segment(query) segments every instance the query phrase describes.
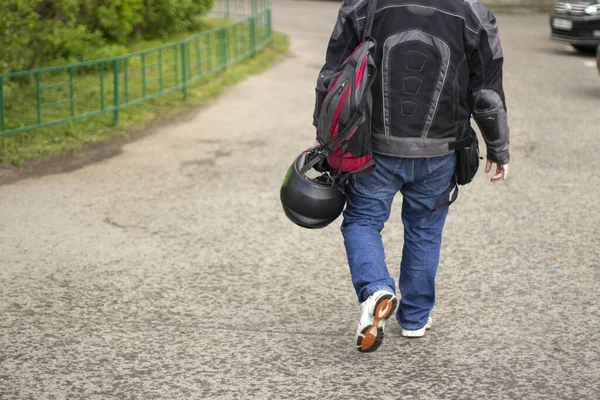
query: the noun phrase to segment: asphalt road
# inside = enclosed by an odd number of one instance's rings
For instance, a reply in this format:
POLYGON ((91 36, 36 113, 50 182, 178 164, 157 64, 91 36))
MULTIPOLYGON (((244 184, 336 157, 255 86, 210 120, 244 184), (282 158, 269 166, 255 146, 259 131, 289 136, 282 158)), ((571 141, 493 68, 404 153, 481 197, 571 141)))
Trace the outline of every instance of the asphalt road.
MULTIPOLYGON (((549 39, 546 14, 498 14, 506 60, 505 82, 512 135, 512 162, 509 181, 492 185, 483 173, 463 190, 448 219, 438 279, 438 298, 432 330, 421 340, 401 339, 398 326, 388 323, 386 341, 376 353, 358 354, 353 339, 360 312, 350 281, 338 221, 322 231, 306 231, 291 224, 281 211, 278 191, 284 173, 294 156, 310 144, 314 84, 339 3, 275 0, 274 27, 292 35, 292 54, 268 72, 243 82, 189 120, 166 126, 155 134, 125 146, 121 155, 73 172, 17 182, 0 188, 0 399, 354 399, 600 399, 600 157, 600 79, 590 60, 549 39)), ((384 232, 390 271, 398 277, 403 231, 400 215, 394 213, 384 232)))

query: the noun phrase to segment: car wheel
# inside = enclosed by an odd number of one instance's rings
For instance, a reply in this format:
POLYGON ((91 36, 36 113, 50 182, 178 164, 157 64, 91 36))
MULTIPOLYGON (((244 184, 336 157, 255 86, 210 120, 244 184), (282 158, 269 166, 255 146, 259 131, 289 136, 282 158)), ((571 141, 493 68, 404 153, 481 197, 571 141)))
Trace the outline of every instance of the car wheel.
POLYGON ((588 54, 594 54, 596 50, 596 45, 572 45, 577 51, 588 54))
POLYGON ((598 72, 600 75, 600 45, 598 45, 596 57, 597 57, 597 66, 598 72))

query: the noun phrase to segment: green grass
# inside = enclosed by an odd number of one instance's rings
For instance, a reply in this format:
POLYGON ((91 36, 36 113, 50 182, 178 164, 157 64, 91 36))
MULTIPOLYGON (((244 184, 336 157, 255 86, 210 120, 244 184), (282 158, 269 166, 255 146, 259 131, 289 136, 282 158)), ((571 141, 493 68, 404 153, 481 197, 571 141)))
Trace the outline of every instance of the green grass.
MULTIPOLYGON (((114 112, 110 111, 104 114, 9 136, 0 137, 0 165, 23 165, 30 161, 65 152, 74 153, 81 152, 88 144, 104 142, 112 138, 129 136, 132 128, 141 129, 153 122, 179 113, 192 107, 197 107, 218 96, 225 88, 244 79, 249 75, 264 71, 287 51, 289 44, 286 35, 275 32, 272 43, 263 48, 256 56, 239 61, 250 55, 249 23, 242 22, 230 25, 226 32, 229 40, 227 69, 219 60, 218 32, 202 35, 191 41, 189 47, 189 62, 186 69, 188 78, 195 81, 187 89, 187 100, 183 101, 181 69, 181 46, 168 47, 143 55, 132 56, 126 63, 119 62, 118 91, 119 103, 138 103, 120 111, 120 123, 114 127, 114 112), (144 96, 161 96, 143 101, 144 96), (125 70, 127 70, 127 88, 125 88, 125 70), (144 62, 146 69, 141 68, 144 62)), ((113 64, 109 63, 91 70, 73 71, 73 95, 75 116, 111 107, 115 98, 113 64)), ((25 86, 5 88, 4 96, 6 129, 35 125, 38 121, 35 84, 31 83, 25 86)), ((43 109, 40 116, 43 123, 71 117, 71 104, 66 104, 43 109)), ((70 88, 66 86, 43 91, 40 100, 41 105, 70 99, 70 88)), ((70 81, 68 70, 60 73, 40 74, 40 86, 47 86, 70 81)), ((134 51, 164 45, 162 41, 134 43, 130 48, 134 51)), ((202 29, 213 29, 232 22, 225 20, 205 20, 202 29)), ((257 29, 257 45, 266 37, 266 30, 257 29)), ((164 40, 169 43, 186 37, 173 37, 164 40)))

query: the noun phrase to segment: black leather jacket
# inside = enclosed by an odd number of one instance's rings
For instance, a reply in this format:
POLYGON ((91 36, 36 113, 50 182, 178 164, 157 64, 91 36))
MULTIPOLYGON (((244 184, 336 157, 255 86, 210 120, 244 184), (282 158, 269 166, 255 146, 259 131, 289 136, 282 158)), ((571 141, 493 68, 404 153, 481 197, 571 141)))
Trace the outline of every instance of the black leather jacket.
MULTIPOLYGON (((495 17, 485 6, 473 0, 378 0, 372 34, 378 45, 374 54, 378 70, 378 76, 372 89, 373 99, 372 135, 373 151, 380 154, 407 158, 443 156, 451 152, 451 143, 468 135, 471 130, 470 119, 472 115, 480 129, 486 143, 488 159, 503 164, 509 164, 509 131, 502 79, 503 54, 495 17)), ((337 22, 327 48, 326 61, 319 76, 326 76, 344 61, 358 44, 364 27, 367 10, 372 0, 344 0, 339 12, 337 22)))

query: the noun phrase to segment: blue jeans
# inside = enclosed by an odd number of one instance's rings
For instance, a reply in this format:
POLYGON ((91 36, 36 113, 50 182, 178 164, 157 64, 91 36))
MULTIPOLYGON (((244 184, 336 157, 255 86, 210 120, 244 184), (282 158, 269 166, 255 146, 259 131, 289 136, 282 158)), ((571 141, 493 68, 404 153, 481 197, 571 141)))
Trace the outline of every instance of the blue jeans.
POLYGON ((432 213, 436 205, 448 201, 448 195, 440 196, 448 189, 455 170, 456 157, 453 153, 444 157, 434 158, 405 159, 375 155, 376 169, 372 174, 354 180, 348 185, 346 209, 343 214, 342 232, 354 287, 360 303, 377 290, 388 290, 396 293, 395 281, 389 274, 386 264, 381 232, 390 215, 392 202, 398 192, 402 193, 402 219, 404 227, 404 242, 399 281, 401 300, 397 312, 397 320, 403 328, 411 330, 425 326, 435 301, 435 279, 439 261, 443 230, 449 207, 443 207, 432 213))

